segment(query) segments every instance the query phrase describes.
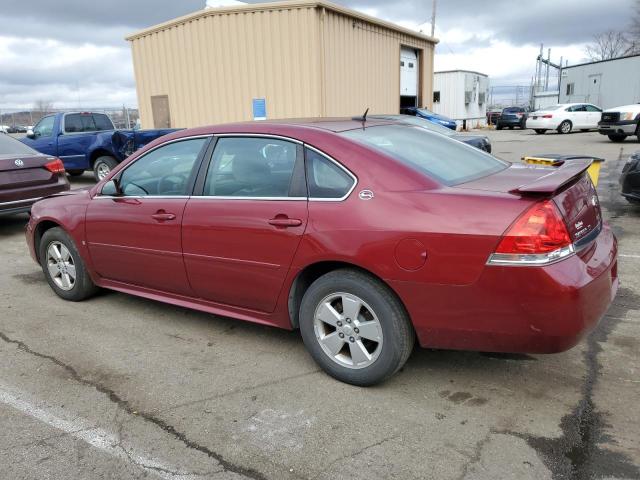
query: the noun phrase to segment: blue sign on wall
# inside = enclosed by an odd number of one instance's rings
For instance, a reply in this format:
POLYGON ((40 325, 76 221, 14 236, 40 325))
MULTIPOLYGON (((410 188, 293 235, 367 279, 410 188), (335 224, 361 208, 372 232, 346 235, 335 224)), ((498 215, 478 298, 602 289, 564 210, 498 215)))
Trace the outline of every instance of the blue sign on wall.
POLYGON ((252 100, 253 116, 253 120, 266 120, 267 116, 266 111, 266 98, 255 98, 252 100))

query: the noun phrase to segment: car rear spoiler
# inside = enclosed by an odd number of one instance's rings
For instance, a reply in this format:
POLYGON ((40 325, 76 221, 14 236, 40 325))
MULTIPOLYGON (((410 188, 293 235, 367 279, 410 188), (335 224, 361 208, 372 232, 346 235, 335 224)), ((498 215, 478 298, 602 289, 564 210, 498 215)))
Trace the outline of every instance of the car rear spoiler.
POLYGON ((579 177, 584 174, 591 165, 594 159, 576 159, 569 162, 561 160, 553 163, 554 170, 544 170, 549 172, 531 183, 525 184, 510 190, 510 193, 519 194, 537 193, 542 194, 551 194, 556 192, 579 177))

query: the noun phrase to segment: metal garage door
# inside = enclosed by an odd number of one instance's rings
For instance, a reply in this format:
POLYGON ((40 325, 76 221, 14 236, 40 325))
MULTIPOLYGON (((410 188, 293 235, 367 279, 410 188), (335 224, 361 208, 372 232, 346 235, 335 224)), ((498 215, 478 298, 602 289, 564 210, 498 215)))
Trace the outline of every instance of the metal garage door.
POLYGON ((411 48, 403 47, 401 48, 400 69, 400 95, 416 97, 418 94, 418 58, 416 50, 411 48))

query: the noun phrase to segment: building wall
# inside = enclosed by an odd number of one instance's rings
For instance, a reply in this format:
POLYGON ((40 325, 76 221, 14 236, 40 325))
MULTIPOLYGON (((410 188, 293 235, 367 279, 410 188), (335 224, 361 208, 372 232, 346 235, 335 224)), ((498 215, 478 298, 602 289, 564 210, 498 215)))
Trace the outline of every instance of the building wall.
POLYGON ((252 119, 252 98, 265 98, 268 118, 321 116, 321 75, 319 33, 316 10, 312 8, 293 8, 290 9, 253 11, 202 16, 191 21, 154 32, 132 41, 133 58, 142 128, 153 128, 150 97, 157 95, 168 95, 173 127, 190 127, 199 125, 252 119))
POLYGON ((390 29, 356 20, 339 13, 323 9, 319 11, 325 64, 325 81, 323 95, 325 99, 324 116, 350 116, 362 114, 366 108, 370 108, 370 113, 383 114, 399 113, 400 103, 400 50, 402 45, 419 49, 419 105, 430 106, 433 88, 433 44, 390 29))
POLYGON ((266 4, 255 8, 250 5, 236 10, 206 11, 158 26, 130 37, 142 128, 153 128, 151 96, 168 95, 172 127, 189 127, 206 124, 249 120, 253 119, 252 98, 265 98, 268 119, 328 116, 349 116, 361 114, 368 107, 372 113, 398 113, 400 100, 400 46, 405 45, 420 49, 422 104, 430 106, 432 93, 434 43, 417 37, 316 5, 290 5, 271 7, 266 4))
POLYGON ((614 60, 564 68, 562 75, 560 89, 560 103, 589 102, 606 109, 640 102, 640 56, 636 56, 614 60), (573 83, 573 94, 567 94, 567 85, 573 83), (599 89, 593 86, 594 79, 599 81, 599 89))
POLYGON ((433 111, 446 116, 457 121, 459 128, 465 119, 467 128, 476 128, 486 125, 486 112, 488 100, 488 77, 474 72, 458 71, 451 72, 436 72, 434 76, 434 92, 440 92, 440 103, 433 103, 433 111), (465 95, 468 80, 472 86, 472 93, 470 102, 466 104, 465 95), (484 102, 480 103, 482 90, 485 94, 484 102))

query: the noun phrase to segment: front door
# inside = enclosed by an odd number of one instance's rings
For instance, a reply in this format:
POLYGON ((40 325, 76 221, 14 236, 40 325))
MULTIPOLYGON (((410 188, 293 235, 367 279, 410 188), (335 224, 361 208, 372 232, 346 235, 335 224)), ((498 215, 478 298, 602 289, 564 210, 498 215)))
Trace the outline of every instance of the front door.
POLYGON ((122 195, 97 195, 88 205, 86 223, 86 236, 91 259, 97 273, 106 279, 182 295, 192 295, 183 261, 181 243, 181 224, 185 207, 192 189, 202 152, 209 138, 194 138, 169 143, 155 149, 136 160, 118 176, 122 195))
POLYGON ((57 134, 54 133, 56 115, 51 115, 42 118, 33 128, 34 138, 28 138, 23 139, 24 143, 36 150, 47 155, 57 156, 57 134))
POLYGON ((217 142, 200 195, 194 195, 187 204, 183 220, 183 253, 190 283, 197 296, 216 303, 266 312, 273 311, 307 222, 307 199, 301 145, 280 139, 236 136, 220 138, 217 142))

